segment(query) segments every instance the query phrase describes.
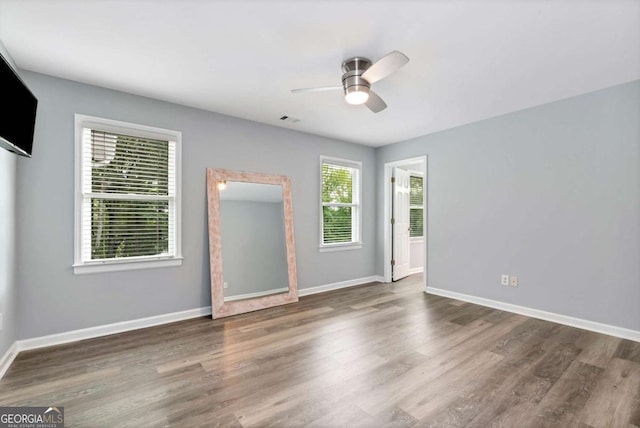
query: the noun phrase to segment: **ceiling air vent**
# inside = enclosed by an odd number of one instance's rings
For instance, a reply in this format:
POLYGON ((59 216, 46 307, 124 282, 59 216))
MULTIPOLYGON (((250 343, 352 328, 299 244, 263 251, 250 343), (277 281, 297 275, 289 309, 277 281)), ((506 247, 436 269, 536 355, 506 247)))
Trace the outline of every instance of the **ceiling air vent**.
POLYGON ((285 115, 279 118, 281 119, 279 120, 287 122, 294 123, 300 122, 300 119, 285 115))

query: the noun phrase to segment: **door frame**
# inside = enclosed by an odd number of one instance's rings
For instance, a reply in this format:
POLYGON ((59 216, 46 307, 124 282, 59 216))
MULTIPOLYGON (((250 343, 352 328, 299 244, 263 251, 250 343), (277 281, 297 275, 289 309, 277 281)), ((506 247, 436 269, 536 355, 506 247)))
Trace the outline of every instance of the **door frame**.
POLYGON ((428 156, 425 155, 417 157, 410 158, 384 163, 384 210, 384 217, 383 221, 384 225, 384 240, 383 244, 384 250, 384 282, 390 283, 392 274, 391 266, 392 242, 392 232, 391 225, 392 207, 391 180, 393 168, 418 163, 423 163, 424 167, 424 182, 423 221, 424 228, 423 253, 424 258, 423 263, 424 268, 423 275, 423 284, 426 290, 428 282, 428 242, 429 238, 428 227, 428 172, 428 156))

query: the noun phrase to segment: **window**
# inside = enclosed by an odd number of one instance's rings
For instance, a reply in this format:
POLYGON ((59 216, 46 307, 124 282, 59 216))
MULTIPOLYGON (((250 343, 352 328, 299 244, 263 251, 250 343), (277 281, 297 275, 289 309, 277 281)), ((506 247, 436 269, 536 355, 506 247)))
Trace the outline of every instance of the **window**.
POLYGON ((423 177, 415 175, 410 175, 410 237, 414 238, 423 237, 424 233, 423 220, 424 220, 423 209, 424 198, 423 185, 423 177))
POLYGON ((180 217, 180 155, 181 133, 161 129, 85 116, 76 115, 76 172, 75 254, 74 273, 83 273, 181 265, 180 217))
POLYGON ((361 163, 352 161, 321 156, 320 160, 321 172, 321 234, 320 251, 326 251, 361 248, 360 228, 361 218, 360 200, 361 188, 361 163))

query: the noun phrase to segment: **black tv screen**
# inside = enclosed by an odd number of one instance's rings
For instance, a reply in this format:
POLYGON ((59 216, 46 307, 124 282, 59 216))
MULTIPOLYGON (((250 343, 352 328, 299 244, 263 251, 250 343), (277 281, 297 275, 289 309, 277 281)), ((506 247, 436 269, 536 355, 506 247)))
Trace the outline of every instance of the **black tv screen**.
POLYGON ((5 58, 0 55, 0 90, 3 114, 0 118, 0 147, 23 156, 31 156, 36 115, 37 101, 35 97, 8 63, 5 58))

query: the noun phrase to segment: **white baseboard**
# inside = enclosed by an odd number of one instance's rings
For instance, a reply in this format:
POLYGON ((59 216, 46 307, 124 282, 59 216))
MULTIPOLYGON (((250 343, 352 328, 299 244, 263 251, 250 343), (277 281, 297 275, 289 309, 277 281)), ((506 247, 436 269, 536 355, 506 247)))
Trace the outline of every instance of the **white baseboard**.
POLYGON ((638 342, 640 342, 640 331, 633 330, 568 316, 536 309, 521 306, 455 292, 431 287, 427 287, 425 291, 426 293, 464 301, 501 310, 574 327, 638 342))
MULTIPOLYGON (((211 315, 211 306, 160 315, 98 326, 16 341, 12 345, 0 359, 0 380, 5 373, 19 352, 57 345, 114 334, 185 320, 204 316, 211 315)), ((299 297, 373 282, 383 282, 383 276, 371 276, 308 288, 299 289, 299 297)), ((239 295, 234 297, 241 298, 239 295)))
POLYGON ((72 342, 114 334, 149 327, 165 324, 188 319, 211 315, 211 306, 199 308, 149 317, 115 323, 92 327, 66 332, 17 341, 18 351, 29 350, 72 342))
POLYGON ((328 284, 312 287, 304 288, 300 288, 298 291, 299 296, 305 296, 324 292, 334 290, 360 285, 373 282, 384 282, 384 278, 381 276, 376 275, 372 276, 360 278, 328 284))
MULTIPOLYGON (((127 321, 92 327, 62 333, 15 341, 0 359, 0 380, 6 372, 20 351, 29 350, 114 334, 149 327, 210 315, 212 307, 204 307, 194 309, 127 321)), ((640 331, 632 330, 544 311, 474 296, 431 287, 427 287, 425 291, 430 294, 451 298, 523 315, 626 339, 640 342, 640 331)), ((305 296, 373 282, 383 282, 383 276, 371 276, 318 286, 299 289, 299 296, 305 296)))
POLYGON ((0 379, 2 378, 8 369, 19 352, 17 342, 13 342, 13 343, 4 354, 0 359, 0 379))
POLYGON ((415 268, 409 269, 409 275, 411 275, 424 272, 424 268, 422 267, 417 267, 419 268, 415 268))
POLYGON ((19 352, 57 345, 114 334, 149 327, 205 316, 211 315, 211 306, 188 310, 115 323, 92 327, 28 339, 20 340, 15 341, 0 360, 0 379, 1 379, 19 352))
POLYGON ((273 294, 286 293, 290 290, 288 287, 281 288, 252 293, 248 293, 234 296, 224 297, 224 302, 246 299, 251 298, 260 297, 273 294))

